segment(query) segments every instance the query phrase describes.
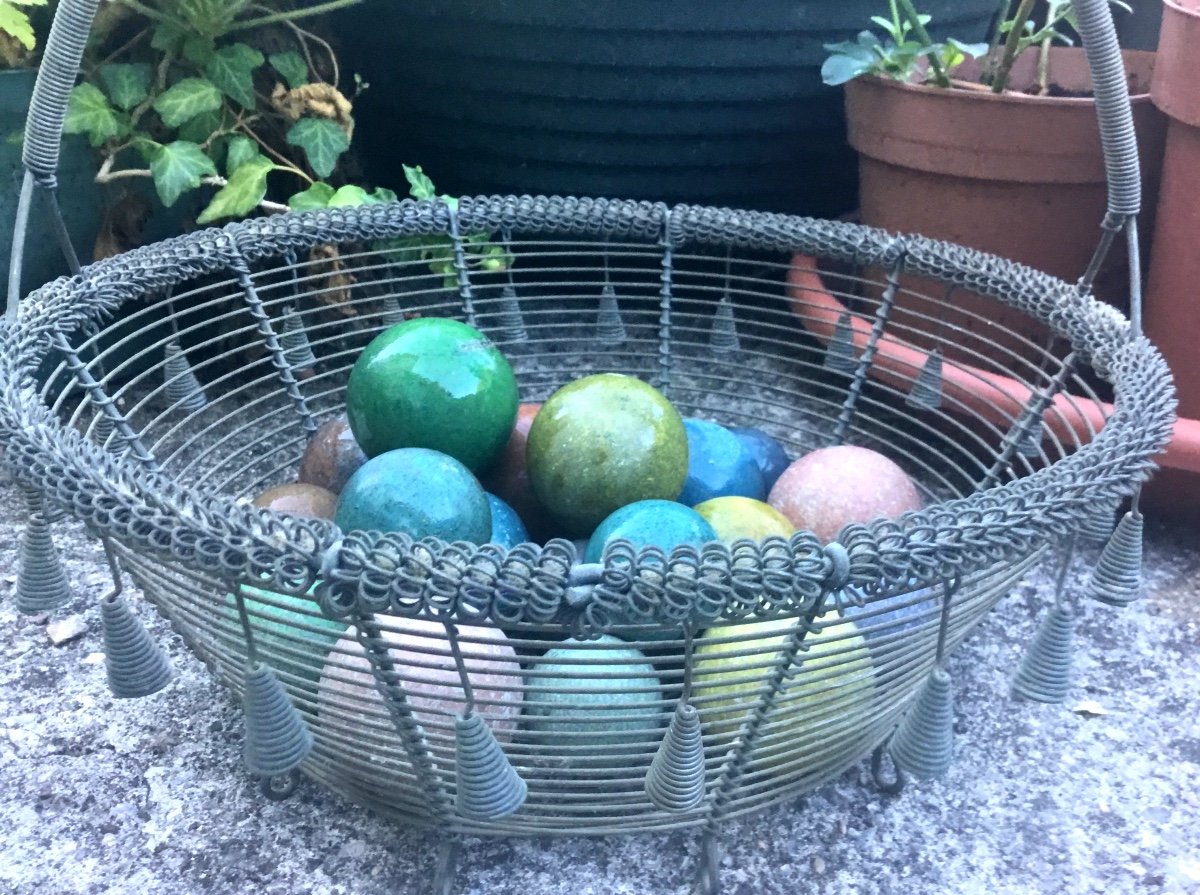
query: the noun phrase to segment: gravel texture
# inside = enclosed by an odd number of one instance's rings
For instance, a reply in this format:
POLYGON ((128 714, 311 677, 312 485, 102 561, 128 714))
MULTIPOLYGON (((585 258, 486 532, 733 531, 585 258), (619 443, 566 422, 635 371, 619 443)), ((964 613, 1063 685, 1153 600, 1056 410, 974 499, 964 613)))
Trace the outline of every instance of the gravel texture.
MULTIPOLYGON (((724 892, 728 895, 787 893, 989 893, 1173 893, 1200 893, 1200 558, 1195 527, 1150 524, 1147 543, 1148 597, 1125 611, 1089 604, 1080 623, 1076 685, 1065 707, 1013 702, 1006 687, 1052 590, 1046 571, 1030 576, 978 628, 950 662, 957 698, 957 760, 943 781, 911 785, 899 796, 883 796, 872 786, 865 762, 809 796, 724 826, 724 892)), ((153 634, 167 647, 179 675, 166 690, 145 700, 116 701, 107 693, 97 603, 110 585, 100 546, 71 520, 54 527, 76 598, 51 618, 18 616, 12 603, 22 502, 7 480, 0 482, 0 893, 174 893, 395 895, 428 891, 437 839, 398 827, 306 782, 289 802, 268 802, 242 768, 240 711, 135 590, 129 597, 153 634), (77 616, 88 630, 55 646, 47 625, 77 616)), ((457 892, 496 895, 689 893, 698 849, 693 834, 642 837, 464 842, 457 892)), ((1087 554, 1076 565, 1071 584, 1079 588, 1095 555, 1087 554)))

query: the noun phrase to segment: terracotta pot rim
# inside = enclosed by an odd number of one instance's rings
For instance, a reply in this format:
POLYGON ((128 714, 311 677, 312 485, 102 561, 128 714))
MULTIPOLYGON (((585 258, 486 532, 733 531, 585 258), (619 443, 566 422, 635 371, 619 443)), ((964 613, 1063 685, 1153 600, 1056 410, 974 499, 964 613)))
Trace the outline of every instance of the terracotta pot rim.
POLYGON ((1200 2, 1192 8, 1185 7, 1175 0, 1165 0, 1159 42, 1160 54, 1151 85, 1152 98, 1157 107, 1171 118, 1192 126, 1200 127, 1200 92, 1197 88, 1197 70, 1200 66, 1200 50, 1196 43, 1200 36, 1200 2))
MULTIPOLYGON (((1008 91, 998 94, 991 91, 977 91, 951 87, 946 88, 897 80, 876 75, 863 75, 846 83, 846 89, 853 89, 855 84, 871 84, 880 88, 897 90, 910 93, 944 97, 949 101, 988 102, 1009 105, 1040 105, 1091 110, 1095 103, 1093 97, 1038 96, 1016 91, 1008 91)), ((1154 51, 1122 50, 1122 54, 1126 61, 1151 62, 1157 57, 1154 51)), ((1151 93, 1148 85, 1145 90, 1130 94, 1131 103, 1151 103, 1151 93)), ((1083 54, 1083 50, 1077 47, 1052 47, 1052 54, 1083 54)))

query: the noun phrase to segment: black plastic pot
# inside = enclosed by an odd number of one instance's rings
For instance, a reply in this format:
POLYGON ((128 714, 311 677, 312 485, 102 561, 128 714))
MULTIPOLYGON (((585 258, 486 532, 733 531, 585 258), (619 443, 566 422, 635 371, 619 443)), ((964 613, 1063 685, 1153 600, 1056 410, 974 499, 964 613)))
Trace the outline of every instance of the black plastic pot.
MULTIPOLYGON (((739 206, 828 216, 855 206, 855 157, 845 144, 841 91, 824 86, 819 75, 825 43, 848 39, 887 8, 881 0, 692 0, 370 0, 342 15, 339 30, 346 60, 372 84, 358 102, 358 142, 371 178, 388 184, 402 182, 400 163, 422 164, 442 189, 452 193, 513 192, 601 195, 739 206)), ((933 15, 937 33, 981 40, 996 0, 939 0, 920 6, 933 15)))

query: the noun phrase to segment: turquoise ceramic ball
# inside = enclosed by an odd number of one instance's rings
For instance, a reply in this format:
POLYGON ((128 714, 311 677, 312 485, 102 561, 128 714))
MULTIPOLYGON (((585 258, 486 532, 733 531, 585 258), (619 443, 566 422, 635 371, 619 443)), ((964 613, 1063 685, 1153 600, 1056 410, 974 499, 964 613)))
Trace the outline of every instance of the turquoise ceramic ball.
POLYGON ((639 500, 654 499, 673 500, 679 495, 687 475, 688 443, 681 416, 665 397, 653 387, 633 377, 617 374, 599 374, 575 381, 555 392, 538 413, 530 429, 527 452, 530 480, 538 500, 571 536, 587 535, 614 510, 639 500))
POLYGON ((475 473, 486 469, 497 457, 511 434, 519 402, 516 379, 506 358, 482 333, 460 322, 443 318, 418 318, 398 324, 378 335, 365 349, 350 373, 346 396, 346 411, 353 435, 367 455, 373 457, 394 449, 422 446, 454 457, 475 473))
POLYGON ((686 481, 678 500, 689 507, 718 497, 739 496, 764 501, 766 494, 762 474, 751 452, 736 435, 717 423, 696 419, 686 419, 684 423, 688 441, 688 468, 686 481))
MULTIPOLYGON (((295 596, 243 585, 241 589, 256 649, 260 659, 277 671, 292 674, 312 683, 318 680, 327 655, 347 627, 345 623, 325 616, 312 596, 315 586, 309 591, 310 596, 295 596)), ((225 596, 224 613, 232 637, 240 641, 244 638, 236 596, 230 592, 225 596)))
MULTIPOLYGON (((786 681, 762 723, 754 752, 754 767, 788 775, 819 772, 859 746, 859 741, 871 724, 876 679, 870 649, 854 624, 830 611, 817 620, 821 630, 806 637, 807 651, 800 654, 800 665, 795 676, 786 681)), ((704 730, 722 747, 732 743, 750 711, 754 708, 772 671, 773 656, 762 652, 739 658, 738 651, 782 649, 795 622, 792 618, 710 628, 694 654, 693 702, 699 710, 704 730), (740 638, 740 642, 712 643, 718 638, 740 638)))
POLYGON ((491 512, 486 494, 470 471, 455 459, 439 452, 421 448, 407 448, 387 452, 371 459, 350 478, 340 495, 334 520, 342 530, 368 530, 405 533, 415 538, 433 536, 448 541, 467 541, 483 545, 490 539, 492 531, 491 512))
POLYGON ((509 505, 493 494, 487 493, 486 497, 491 511, 492 527, 490 542, 495 543, 510 549, 529 540, 528 534, 525 527, 517 513, 509 505))
POLYGON ((567 640, 562 646, 549 650, 530 670, 525 689, 524 726, 542 744, 600 747, 653 742, 659 734, 664 714, 660 680, 643 654, 610 634, 591 641, 567 640))
POLYGON ((729 429, 751 453, 762 474, 765 490, 769 491, 791 462, 785 449, 779 441, 764 431, 754 427, 733 427, 729 429))
POLYGON ((715 530, 697 511, 677 502, 665 500, 642 500, 618 509, 602 521, 588 541, 584 562, 594 563, 601 562, 605 545, 611 540, 621 538, 631 541, 635 548, 650 546, 658 547, 669 553, 674 547, 684 544, 699 546, 718 539, 715 530))

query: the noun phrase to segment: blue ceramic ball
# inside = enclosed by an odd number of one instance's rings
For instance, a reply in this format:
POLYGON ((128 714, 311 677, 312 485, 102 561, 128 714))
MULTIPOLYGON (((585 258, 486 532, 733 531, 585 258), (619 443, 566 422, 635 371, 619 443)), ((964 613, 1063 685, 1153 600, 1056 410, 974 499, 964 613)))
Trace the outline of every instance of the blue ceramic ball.
POLYGON ((643 500, 628 505, 613 512, 600 523, 588 541, 584 562, 594 563, 602 560, 605 545, 615 537, 630 540, 636 548, 655 546, 667 552, 680 544, 691 544, 698 546, 718 538, 711 524, 694 510, 678 502, 663 500, 643 500))
POLYGON ((482 544, 490 539, 492 532, 491 510, 485 493, 475 477, 463 464, 448 455, 426 448, 404 448, 386 452, 368 461, 351 477, 340 495, 334 520, 342 530, 368 530, 405 533, 417 539, 432 536, 448 541, 465 541, 482 544))
POLYGON ((502 500, 491 493, 485 493, 491 511, 492 527, 490 542, 495 543, 510 549, 529 540, 527 531, 522 521, 514 509, 502 500))
POLYGON ((917 629, 925 628, 925 634, 932 642, 936 642, 939 621, 940 599, 935 598, 938 587, 923 587, 899 594, 869 601, 860 607, 851 605, 846 608, 846 617, 854 619, 860 632, 874 652, 899 649, 898 639, 908 643, 917 629))
POLYGON ((687 477, 678 501, 689 507, 717 497, 738 496, 764 501, 767 493, 760 470, 752 454, 734 434, 720 425, 702 420, 689 418, 684 420, 688 446, 688 464, 687 477))
MULTIPOLYGON (((665 711, 662 701, 661 683, 652 666, 641 652, 610 634, 591 641, 567 640, 562 646, 550 650, 531 668, 525 691, 524 726, 542 744, 598 747, 653 743, 658 738, 665 711)), ((581 763, 604 762, 603 756, 580 756, 581 763)))
POLYGON ((729 429, 750 452, 763 477, 764 488, 768 493, 774 484, 791 463, 787 453, 779 441, 761 429, 750 427, 733 427, 729 429))

